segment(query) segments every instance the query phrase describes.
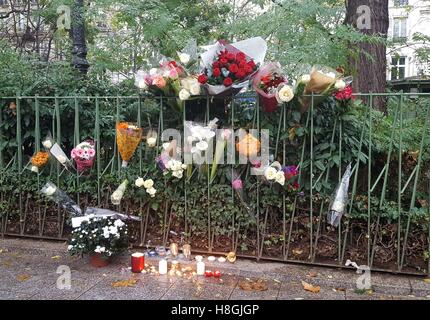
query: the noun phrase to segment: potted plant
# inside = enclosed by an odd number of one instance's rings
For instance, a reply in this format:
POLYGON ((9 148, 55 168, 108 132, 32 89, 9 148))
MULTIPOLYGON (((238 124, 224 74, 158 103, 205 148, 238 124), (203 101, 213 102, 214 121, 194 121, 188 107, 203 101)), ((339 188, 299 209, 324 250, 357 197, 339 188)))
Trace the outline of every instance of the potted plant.
POLYGON ((124 251, 127 247, 128 242, 127 237, 127 225, 119 219, 104 216, 102 217, 97 217, 93 215, 89 215, 79 226, 72 231, 72 236, 68 246, 68 250, 71 255, 83 255, 88 254, 90 257, 90 262, 93 267, 103 267, 108 265, 112 256, 119 254, 124 251))

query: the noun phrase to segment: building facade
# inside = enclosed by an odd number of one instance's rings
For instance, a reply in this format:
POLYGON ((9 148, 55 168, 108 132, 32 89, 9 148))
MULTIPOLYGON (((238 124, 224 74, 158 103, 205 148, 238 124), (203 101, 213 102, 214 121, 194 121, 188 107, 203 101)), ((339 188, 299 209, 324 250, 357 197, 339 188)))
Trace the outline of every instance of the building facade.
POLYGON ((405 79, 425 79, 430 76, 430 66, 428 61, 419 57, 417 53, 422 49, 429 47, 430 53, 430 46, 420 39, 417 39, 417 35, 421 35, 430 37, 430 0, 389 0, 389 18, 390 22, 388 34, 388 38, 392 43, 387 49, 387 59, 388 65, 387 76, 387 80, 394 82, 402 81, 405 79))

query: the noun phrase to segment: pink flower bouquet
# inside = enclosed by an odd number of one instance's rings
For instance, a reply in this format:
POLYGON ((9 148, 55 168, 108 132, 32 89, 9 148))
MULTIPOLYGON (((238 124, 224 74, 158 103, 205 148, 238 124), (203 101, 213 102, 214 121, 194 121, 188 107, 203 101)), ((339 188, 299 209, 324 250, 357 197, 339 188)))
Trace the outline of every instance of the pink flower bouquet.
POLYGON ((95 157, 95 146, 93 141, 89 140, 81 143, 76 146, 71 152, 71 158, 75 161, 77 170, 80 174, 81 173, 92 167, 95 157))

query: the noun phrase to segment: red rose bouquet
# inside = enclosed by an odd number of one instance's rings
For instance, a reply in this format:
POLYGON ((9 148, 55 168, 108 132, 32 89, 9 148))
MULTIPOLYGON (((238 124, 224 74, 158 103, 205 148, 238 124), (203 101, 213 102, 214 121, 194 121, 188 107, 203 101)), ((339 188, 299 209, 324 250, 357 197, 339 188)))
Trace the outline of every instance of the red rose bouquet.
POLYGON ((263 63, 267 48, 267 44, 261 37, 257 37, 230 44, 223 41, 219 41, 214 45, 206 47, 207 50, 201 55, 202 73, 198 76, 198 81, 205 86, 209 94, 214 95, 220 94, 235 89, 239 90, 247 86, 249 81, 255 74, 259 67, 263 63))

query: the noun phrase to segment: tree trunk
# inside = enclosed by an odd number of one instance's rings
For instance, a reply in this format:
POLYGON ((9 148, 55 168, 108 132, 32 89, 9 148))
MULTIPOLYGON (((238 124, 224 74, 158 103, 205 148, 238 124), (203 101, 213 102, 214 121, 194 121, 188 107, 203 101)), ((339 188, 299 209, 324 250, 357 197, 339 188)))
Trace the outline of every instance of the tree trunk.
MULTIPOLYGON (((349 57, 349 67, 351 72, 354 76, 353 88, 355 92, 362 93, 383 93, 386 89, 386 72, 387 68, 386 51, 386 45, 383 43, 373 43, 364 42, 357 44, 351 44, 351 48, 357 48, 353 54, 349 57)), ((346 16, 345 23, 352 26, 362 33, 368 35, 379 36, 386 40, 389 25, 388 0, 346 0, 346 16)), ((386 99, 382 98, 375 98, 374 103, 375 107, 382 111, 386 111, 386 99)))
POLYGON ((90 65, 86 59, 87 51, 85 36, 85 28, 84 5, 83 0, 75 0, 71 15, 72 28, 71 33, 73 45, 72 54, 73 55, 72 62, 73 66, 77 68, 81 73, 86 74, 90 65))

